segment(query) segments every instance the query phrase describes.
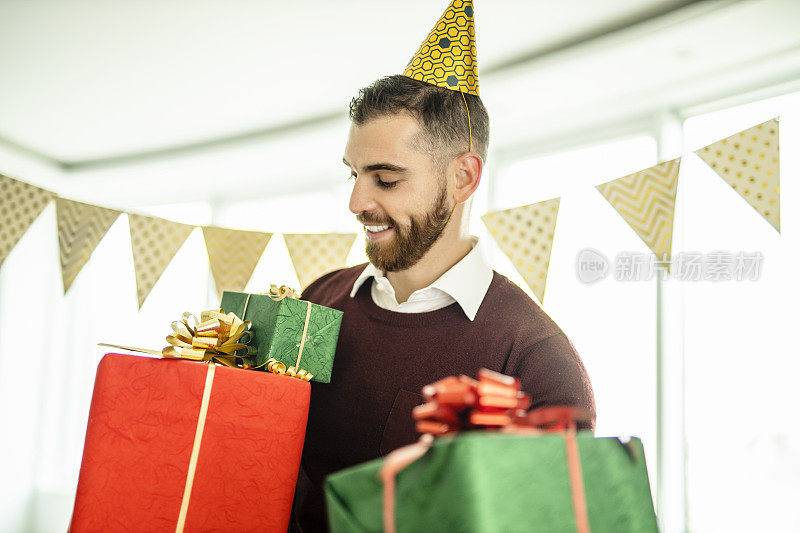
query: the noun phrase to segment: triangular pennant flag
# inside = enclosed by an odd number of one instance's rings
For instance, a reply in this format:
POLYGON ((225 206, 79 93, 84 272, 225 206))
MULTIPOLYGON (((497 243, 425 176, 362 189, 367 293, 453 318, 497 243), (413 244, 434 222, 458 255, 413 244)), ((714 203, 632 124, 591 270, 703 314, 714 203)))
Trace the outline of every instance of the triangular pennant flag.
POLYGON ((142 307, 143 303, 169 263, 191 233, 195 226, 178 223, 163 219, 135 214, 128 214, 133 257, 136 280, 138 307, 142 307))
POLYGON ((0 266, 22 236, 54 197, 53 193, 0 174, 0 266))
POLYGON ((511 209, 488 213, 482 216, 482 220, 502 251, 509 257, 515 267, 542 304, 544 298, 547 276, 556 223, 560 201, 560 197, 511 209))
POLYGON ((57 198, 56 202, 57 210, 57 223, 63 284, 65 294, 69 289, 80 271, 85 265, 102 238, 120 215, 120 211, 105 208, 61 198, 57 198))
POLYGON ((675 202, 681 158, 663 162, 649 168, 597 186, 598 190, 634 230, 656 256, 657 260, 666 263, 667 271, 670 271, 670 262, 675 202))
POLYGON ((702 159, 726 182, 776 229, 780 233, 780 188, 779 165, 779 123, 777 119, 772 119, 763 123, 716 142, 694 152, 702 159))
POLYGON ((273 233, 233 230, 215 227, 203 227, 203 233, 212 273, 220 297, 223 290, 242 291, 247 284, 273 233))
POLYGON ((477 96, 479 95, 478 71, 477 67, 473 2, 469 0, 452 0, 442 16, 409 62, 402 75, 441 87, 477 96))
POLYGON ((357 235, 353 233, 340 234, 336 233, 326 234, 284 234, 286 245, 302 289, 306 288, 310 283, 322 275, 345 265, 349 253, 357 235))

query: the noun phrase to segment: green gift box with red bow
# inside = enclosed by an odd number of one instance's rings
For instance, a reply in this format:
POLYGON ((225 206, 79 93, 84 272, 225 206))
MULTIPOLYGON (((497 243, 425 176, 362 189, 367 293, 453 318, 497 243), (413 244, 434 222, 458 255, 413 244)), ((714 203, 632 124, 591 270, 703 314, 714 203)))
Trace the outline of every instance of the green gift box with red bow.
MULTIPOLYGON (((552 433, 536 436, 475 431, 436 439, 426 454, 397 474, 395 493, 395 521, 398 532, 431 531, 488 532, 576 532, 577 528, 564 435, 552 433)), ((616 438, 595 438, 590 431, 580 431, 577 436, 588 521, 591 533, 658 532, 641 440, 633 437, 625 446, 616 438)), ((335 473, 327 478, 325 488, 330 528, 333 533, 383 531, 383 484, 378 474, 386 459, 379 459, 335 473)))
POLYGON ((417 432, 425 433, 419 442, 394 450, 388 456, 332 474, 326 479, 325 488, 330 528, 333 533, 383 531, 387 533, 422 531, 496 532, 658 532, 643 449, 640 439, 596 438, 591 431, 577 431, 577 426, 592 422, 591 413, 577 406, 549 406, 527 411, 532 402, 515 378, 482 368, 476 381, 466 376, 444 378, 421 389, 427 403, 414 408, 417 432))

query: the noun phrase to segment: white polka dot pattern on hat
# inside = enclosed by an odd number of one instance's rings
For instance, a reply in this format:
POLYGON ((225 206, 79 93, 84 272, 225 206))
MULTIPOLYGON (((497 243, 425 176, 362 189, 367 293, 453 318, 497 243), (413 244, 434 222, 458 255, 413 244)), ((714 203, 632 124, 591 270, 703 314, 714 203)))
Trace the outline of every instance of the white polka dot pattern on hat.
POLYGON ((53 193, 0 174, 0 265, 30 226, 54 197, 53 193))
POLYGON ((558 211, 560 203, 560 197, 511 209, 488 213, 482 216, 482 220, 499 247, 510 259, 517 270, 535 294, 541 304, 544 299, 546 282, 558 211))
POLYGON ((283 234, 296 274, 303 290, 317 278, 326 273, 345 266, 347 258, 357 235, 353 233, 330 233, 326 234, 283 234))
POLYGON ((174 256, 192 232, 194 226, 182 224, 159 218, 133 214, 128 214, 137 290, 137 300, 140 308, 154 286, 174 256))
POLYGON ((725 181, 780 233, 779 127, 778 119, 772 119, 763 123, 721 140, 696 151, 697 155, 702 159, 725 181))

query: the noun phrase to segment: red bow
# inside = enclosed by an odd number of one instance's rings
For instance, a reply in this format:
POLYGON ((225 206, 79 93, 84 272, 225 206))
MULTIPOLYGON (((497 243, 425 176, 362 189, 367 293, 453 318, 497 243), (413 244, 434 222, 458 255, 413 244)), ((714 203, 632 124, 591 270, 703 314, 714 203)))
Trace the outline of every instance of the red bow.
POLYGON ((463 375, 458 377, 448 377, 424 387, 422 392, 427 402, 415 408, 412 414, 416 422, 417 432, 425 434, 442 435, 459 431, 477 429, 501 429, 505 432, 534 433, 544 431, 563 431, 567 429, 577 429, 578 423, 591 423, 591 414, 581 408, 569 406, 544 407, 525 412, 532 405, 529 395, 521 391, 519 380, 487 369, 481 369, 476 380, 463 375))

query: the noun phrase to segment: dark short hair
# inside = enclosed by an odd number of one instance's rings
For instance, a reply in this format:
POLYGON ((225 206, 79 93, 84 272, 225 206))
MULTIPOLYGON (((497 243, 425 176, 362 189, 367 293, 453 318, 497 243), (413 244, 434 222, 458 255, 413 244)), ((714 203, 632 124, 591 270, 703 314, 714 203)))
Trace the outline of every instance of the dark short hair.
POLYGON ((426 137, 434 156, 438 158, 450 158, 467 151, 469 146, 469 123, 471 124, 473 150, 486 160, 489 140, 489 118, 486 109, 479 96, 462 93, 430 84, 402 75, 394 75, 379 79, 359 91, 358 95, 352 99, 349 109, 350 120, 357 125, 361 125, 374 118, 408 112, 418 120, 426 137), (465 105, 464 97, 469 108, 469 122, 465 105))

